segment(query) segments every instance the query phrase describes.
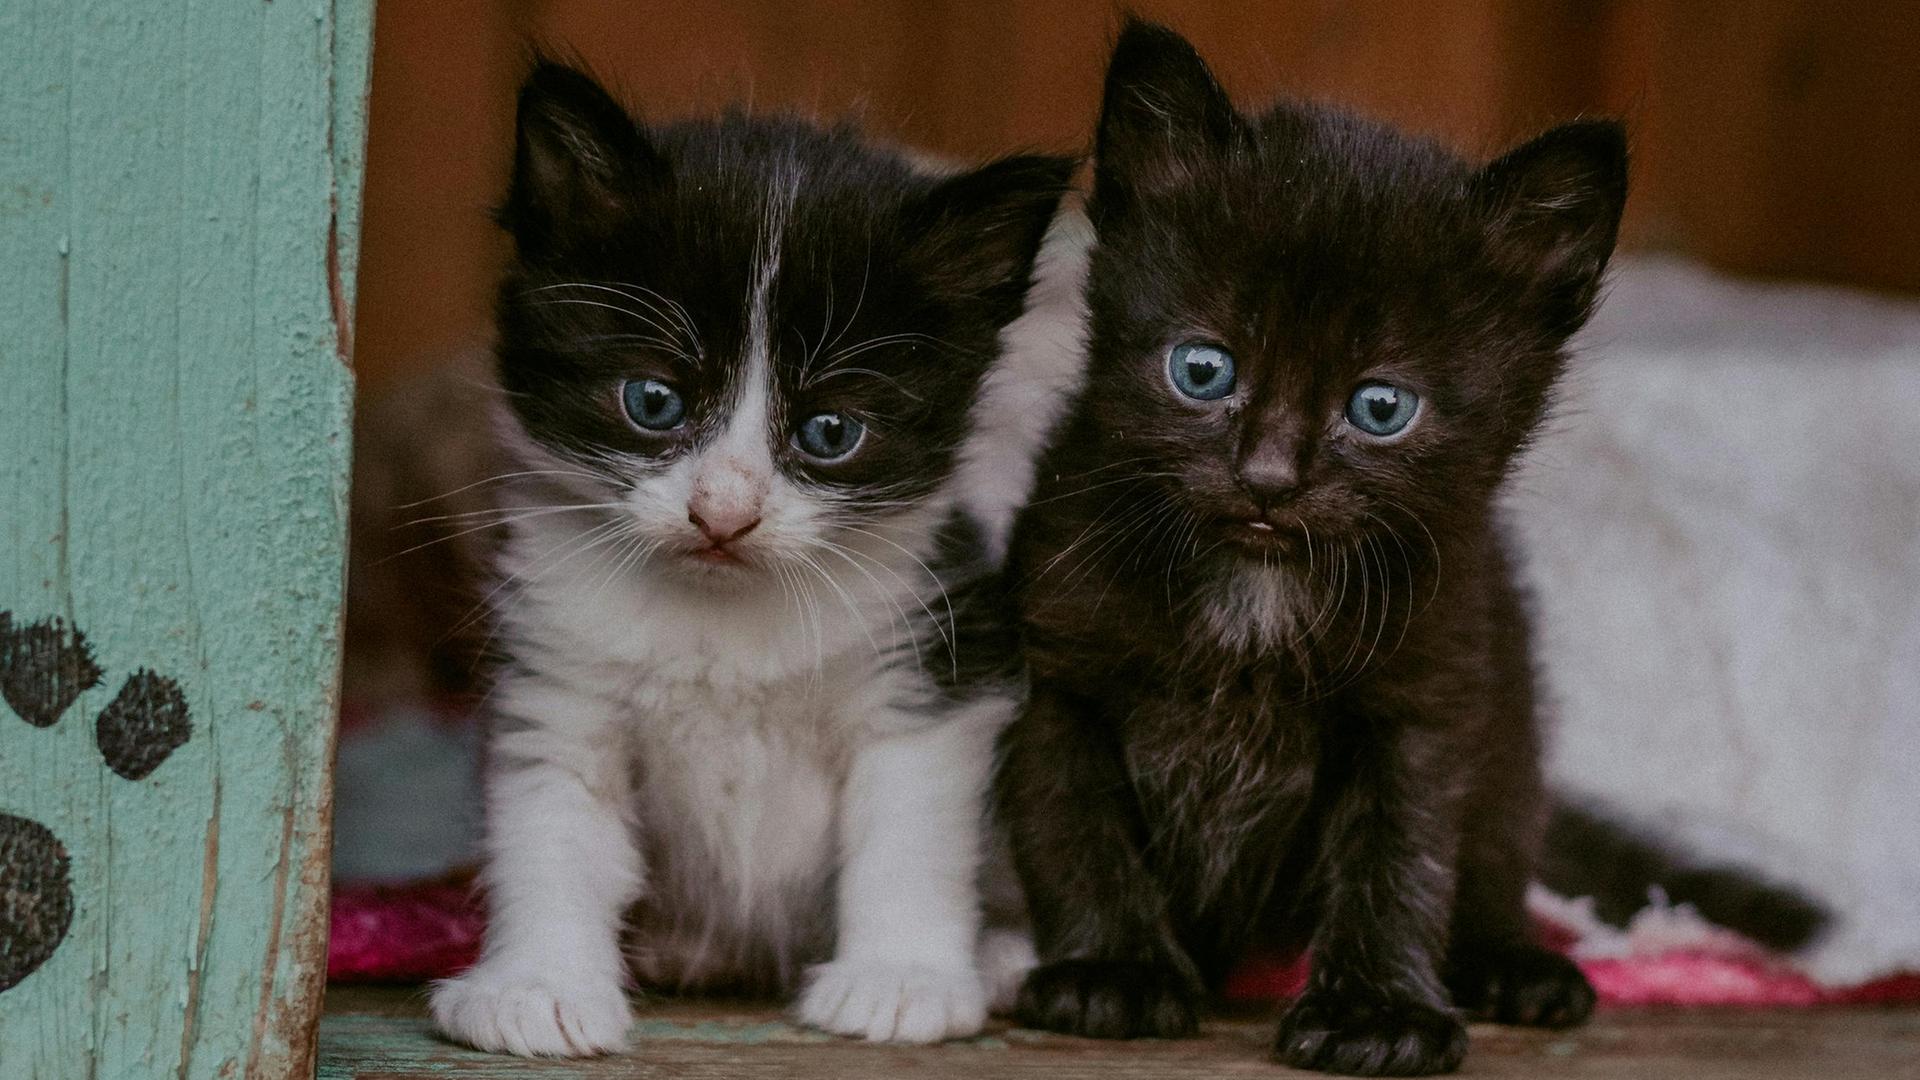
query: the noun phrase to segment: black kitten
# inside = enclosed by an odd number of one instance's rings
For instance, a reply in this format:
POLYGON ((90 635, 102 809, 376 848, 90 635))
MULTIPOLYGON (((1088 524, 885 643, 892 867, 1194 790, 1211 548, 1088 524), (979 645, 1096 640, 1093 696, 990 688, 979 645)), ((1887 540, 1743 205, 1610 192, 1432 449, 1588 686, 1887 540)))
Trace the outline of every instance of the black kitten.
POLYGON ((1452 1005, 1504 1022, 1563 1026, 1587 1017, 1594 993, 1571 962, 1530 942, 1522 903, 1544 816, 1526 625, 1492 509, 1495 492, 1545 410, 1567 339, 1587 318, 1614 242, 1627 182, 1623 131, 1611 122, 1565 125, 1479 169, 1432 144, 1347 115, 1295 103, 1241 116, 1188 43, 1164 28, 1132 23, 1112 58, 1098 138, 1087 384, 1042 462, 1035 497, 1017 525, 1013 556, 1033 684, 1031 702, 1005 738, 999 792, 1033 910, 1042 964, 1025 982, 1019 1013, 1032 1026, 1107 1037, 1190 1034, 1197 1001, 1249 944, 1311 943, 1313 976, 1280 1027, 1274 1053, 1291 1065, 1364 1074, 1431 1074, 1459 1066, 1467 1038, 1452 1005))

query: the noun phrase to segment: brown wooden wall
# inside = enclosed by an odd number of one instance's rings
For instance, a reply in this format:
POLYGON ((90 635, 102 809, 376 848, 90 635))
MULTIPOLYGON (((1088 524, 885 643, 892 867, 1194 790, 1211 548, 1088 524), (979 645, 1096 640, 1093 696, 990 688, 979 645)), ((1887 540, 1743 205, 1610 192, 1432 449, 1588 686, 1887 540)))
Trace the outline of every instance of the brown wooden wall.
MULTIPOLYGON (((1920 1, 1878 0, 1147 0, 1131 6, 1186 31, 1243 102, 1290 91, 1348 104, 1481 153, 1576 113, 1620 114, 1630 122, 1636 158, 1628 243, 1684 252, 1737 272, 1822 279, 1920 293, 1920 1)), ((710 109, 731 101, 861 116, 874 131, 947 153, 981 157, 1020 147, 1079 148, 1092 123, 1116 6, 1104 0, 385 0, 379 4, 359 312, 358 362, 365 387, 485 340, 490 287, 503 249, 485 214, 501 187, 510 138, 512 92, 532 43, 578 55, 653 119, 710 109)))

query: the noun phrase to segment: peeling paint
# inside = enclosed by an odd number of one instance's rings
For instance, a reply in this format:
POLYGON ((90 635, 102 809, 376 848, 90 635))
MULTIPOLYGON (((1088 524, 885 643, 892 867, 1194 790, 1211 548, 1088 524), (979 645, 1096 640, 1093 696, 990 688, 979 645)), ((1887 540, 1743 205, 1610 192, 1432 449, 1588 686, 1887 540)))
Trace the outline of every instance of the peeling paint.
POLYGON ((372 0, 220 4, 183 0, 6 0, 0 7, 0 87, 11 154, 0 155, 0 191, 34 194, 0 213, 0 264, 10 270, 0 309, 0 608, 13 612, 10 631, 48 612, 82 628, 95 663, 117 677, 146 666, 151 678, 105 686, 69 663, 50 681, 17 662, 0 685, 40 727, 0 714, 0 812, 49 826, 65 851, 74 903, 64 942, 0 1000, 0 1078, 309 1078, 324 961, 328 773, 338 669, 351 399, 351 321, 372 0))

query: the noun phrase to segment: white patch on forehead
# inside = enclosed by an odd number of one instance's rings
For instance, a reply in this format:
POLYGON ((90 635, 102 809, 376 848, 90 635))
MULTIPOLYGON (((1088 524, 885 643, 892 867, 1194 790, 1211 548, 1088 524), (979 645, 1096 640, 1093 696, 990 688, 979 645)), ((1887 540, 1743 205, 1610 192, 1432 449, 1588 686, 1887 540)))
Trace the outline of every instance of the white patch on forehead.
POLYGON ((767 203, 760 225, 746 302, 747 328, 739 380, 735 391, 733 408, 722 433, 705 454, 733 464, 772 467, 768 444, 772 405, 772 371, 774 335, 771 307, 773 287, 780 270, 783 235, 801 177, 795 163, 784 162, 770 181, 767 203))
POLYGON ((769 183, 768 195, 751 271, 747 308, 746 360, 749 372, 756 368, 763 369, 771 364, 772 338, 771 293, 780 268, 784 230, 798 192, 801 176, 797 163, 789 160, 778 164, 769 183))
POLYGON ((1296 571, 1284 565, 1257 565, 1237 560, 1207 591, 1202 610, 1204 622, 1223 646, 1236 650, 1268 650, 1285 645, 1306 629, 1306 620, 1311 610, 1311 590, 1296 571))
POLYGON ((771 366, 768 357, 753 353, 748 359, 736 392, 735 403, 724 429, 707 452, 738 460, 757 462, 770 459, 768 444, 771 406, 771 366))

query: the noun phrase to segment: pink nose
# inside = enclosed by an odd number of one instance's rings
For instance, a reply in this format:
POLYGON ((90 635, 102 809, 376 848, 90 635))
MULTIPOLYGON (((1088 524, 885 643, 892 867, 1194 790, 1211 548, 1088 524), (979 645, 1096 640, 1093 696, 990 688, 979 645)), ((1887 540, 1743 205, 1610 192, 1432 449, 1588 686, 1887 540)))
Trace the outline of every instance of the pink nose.
POLYGON ((704 537, 715 546, 722 546, 746 535, 759 525, 761 519, 754 510, 727 513, 708 507, 704 514, 690 507, 688 513, 689 521, 698 528, 704 537))

